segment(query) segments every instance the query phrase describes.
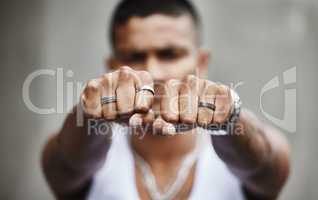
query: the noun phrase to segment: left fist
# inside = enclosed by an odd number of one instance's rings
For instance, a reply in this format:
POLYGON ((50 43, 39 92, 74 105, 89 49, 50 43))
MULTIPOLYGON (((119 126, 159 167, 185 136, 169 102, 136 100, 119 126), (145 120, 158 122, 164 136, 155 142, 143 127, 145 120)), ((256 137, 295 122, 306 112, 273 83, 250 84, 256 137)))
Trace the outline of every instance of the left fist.
POLYGON ((232 103, 230 88, 224 85, 218 84, 208 80, 201 79, 190 74, 184 81, 174 80, 169 80, 165 85, 163 95, 161 98, 160 113, 164 121, 174 124, 178 123, 185 124, 198 125, 204 127, 210 124, 219 124, 227 122, 231 113, 232 103))

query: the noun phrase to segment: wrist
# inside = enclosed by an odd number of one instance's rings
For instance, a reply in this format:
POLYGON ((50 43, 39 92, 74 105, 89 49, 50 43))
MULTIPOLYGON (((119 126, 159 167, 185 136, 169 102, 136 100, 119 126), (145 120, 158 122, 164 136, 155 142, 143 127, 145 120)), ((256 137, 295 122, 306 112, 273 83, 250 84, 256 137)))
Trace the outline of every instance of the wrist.
POLYGON ((230 113, 228 117, 228 119, 221 127, 222 130, 226 131, 227 135, 230 135, 237 134, 236 131, 237 127, 240 117, 242 103, 239 96, 233 89, 229 89, 229 94, 231 97, 231 102, 230 113))

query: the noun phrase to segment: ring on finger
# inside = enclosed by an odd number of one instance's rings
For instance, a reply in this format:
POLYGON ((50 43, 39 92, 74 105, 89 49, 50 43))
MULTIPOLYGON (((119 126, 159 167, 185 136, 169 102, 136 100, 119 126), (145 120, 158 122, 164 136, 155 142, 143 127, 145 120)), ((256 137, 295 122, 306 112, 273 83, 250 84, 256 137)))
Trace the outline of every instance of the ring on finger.
POLYGON ((199 102, 198 107, 208 108, 209 109, 213 111, 215 111, 216 107, 215 104, 207 102, 199 102))
POLYGON ((101 98, 101 105, 108 104, 112 103, 117 102, 117 98, 118 97, 114 96, 105 97, 107 96, 101 98))
POLYGON ((153 87, 152 87, 148 85, 145 85, 137 89, 137 92, 143 91, 147 91, 151 93, 153 94, 151 95, 155 95, 155 91, 154 91, 153 87))

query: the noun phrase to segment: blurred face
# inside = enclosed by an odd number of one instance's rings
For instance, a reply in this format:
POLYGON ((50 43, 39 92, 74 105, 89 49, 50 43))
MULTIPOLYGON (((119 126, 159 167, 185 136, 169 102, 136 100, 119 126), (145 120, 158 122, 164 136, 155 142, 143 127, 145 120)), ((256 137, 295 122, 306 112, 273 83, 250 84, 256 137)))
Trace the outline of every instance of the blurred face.
POLYGON ((169 16, 159 14, 155 14, 148 17, 132 17, 127 23, 116 30, 116 45, 114 55, 112 59, 110 59, 109 66, 114 70, 119 67, 125 65, 129 66, 137 70, 146 70, 151 73, 155 83, 165 82, 167 80, 172 79, 182 79, 189 74, 196 74, 197 70, 201 73, 205 73, 207 68, 208 57, 206 53, 199 49, 197 45, 197 34, 192 20, 189 16, 185 15, 177 17, 169 16))
POLYGON ((208 54, 198 48, 197 35, 192 19, 186 15, 178 17, 174 17, 157 14, 146 17, 133 17, 124 25, 116 29, 116 45, 113 56, 109 61, 108 65, 113 71, 122 66, 129 66, 136 70, 146 70, 152 75, 155 85, 155 100, 153 108, 156 111, 160 110, 160 97, 162 93, 163 83, 170 79, 177 79, 181 80, 191 73, 200 76, 207 73, 208 59, 208 54))

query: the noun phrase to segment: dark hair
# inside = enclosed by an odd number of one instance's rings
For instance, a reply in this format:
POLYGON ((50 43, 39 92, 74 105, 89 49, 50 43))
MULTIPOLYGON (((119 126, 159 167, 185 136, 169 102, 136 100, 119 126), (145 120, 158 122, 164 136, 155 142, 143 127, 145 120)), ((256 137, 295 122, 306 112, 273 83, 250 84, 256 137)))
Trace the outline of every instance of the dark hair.
POLYGON ((110 42, 113 48, 115 47, 116 37, 115 39, 116 34, 116 30, 119 26, 123 25, 128 22, 130 18, 136 16, 141 17, 145 17, 149 16, 153 14, 162 14, 170 16, 175 16, 177 17, 183 15, 189 15, 192 19, 196 29, 198 33, 199 31, 198 38, 199 38, 201 23, 200 18, 195 8, 191 2, 187 0, 122 0, 117 6, 114 11, 110 25, 110 34, 109 36, 110 42))

